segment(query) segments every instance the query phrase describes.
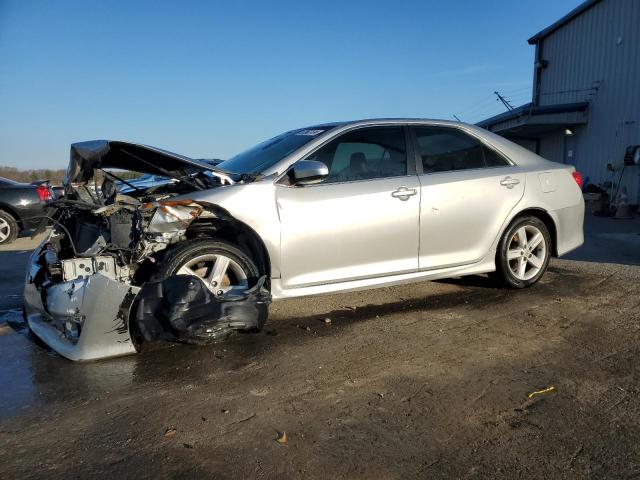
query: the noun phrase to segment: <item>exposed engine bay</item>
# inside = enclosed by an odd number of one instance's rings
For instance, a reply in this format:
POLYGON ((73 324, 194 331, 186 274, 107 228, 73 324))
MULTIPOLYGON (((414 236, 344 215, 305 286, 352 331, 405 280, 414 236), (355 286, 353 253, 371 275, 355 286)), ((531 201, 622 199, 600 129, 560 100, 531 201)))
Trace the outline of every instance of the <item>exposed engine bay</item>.
POLYGON ((52 225, 51 233, 33 255, 25 289, 25 308, 30 327, 42 340, 61 354, 74 360, 87 360, 135 352, 143 340, 174 340, 199 343, 222 338, 234 330, 254 330, 263 327, 271 298, 263 276, 245 291, 217 296, 199 276, 181 274, 158 279, 157 266, 172 246, 201 235, 211 235, 229 219, 227 212, 216 205, 186 198, 190 192, 217 188, 251 179, 231 176, 205 163, 150 147, 121 142, 95 141, 72 145, 70 162, 65 179, 65 194, 50 203, 46 221, 52 225), (167 183, 149 188, 137 188, 108 169, 115 168, 167 176, 167 183), (127 194, 120 193, 118 185, 128 185, 127 194))

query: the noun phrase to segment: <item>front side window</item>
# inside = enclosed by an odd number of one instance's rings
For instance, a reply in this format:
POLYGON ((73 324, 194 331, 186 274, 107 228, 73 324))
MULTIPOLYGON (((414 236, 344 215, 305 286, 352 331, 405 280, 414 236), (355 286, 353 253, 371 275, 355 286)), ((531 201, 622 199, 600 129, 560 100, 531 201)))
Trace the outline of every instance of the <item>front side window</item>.
POLYGON ((404 133, 401 126, 383 127, 364 128, 345 133, 310 155, 307 159, 320 161, 326 164, 329 169, 329 175, 322 183, 332 183, 401 176, 407 175, 407 160, 404 133))
POLYGON ((458 130, 440 127, 417 127, 415 130, 418 153, 421 159, 424 173, 430 173, 459 170, 474 169, 509 165, 507 161, 495 152, 489 149, 476 139, 458 130))

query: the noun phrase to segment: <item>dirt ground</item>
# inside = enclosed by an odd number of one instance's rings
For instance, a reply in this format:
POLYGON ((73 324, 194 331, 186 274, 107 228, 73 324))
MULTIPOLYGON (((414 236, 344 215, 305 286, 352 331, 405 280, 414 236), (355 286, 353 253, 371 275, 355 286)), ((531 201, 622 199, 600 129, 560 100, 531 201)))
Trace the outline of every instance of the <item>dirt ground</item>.
POLYGON ((20 322, 17 310, 4 315, 8 324, 0 328, 0 478, 220 478, 626 478, 640 475, 640 267, 556 260, 539 285, 524 291, 496 290, 484 276, 274 303, 265 331, 254 335, 239 335, 223 344, 204 347, 164 344, 152 345, 137 356, 83 364, 70 363, 33 342, 20 322), (528 398, 528 394, 551 387, 556 389, 528 398), (284 444, 275 440, 286 432, 284 444))

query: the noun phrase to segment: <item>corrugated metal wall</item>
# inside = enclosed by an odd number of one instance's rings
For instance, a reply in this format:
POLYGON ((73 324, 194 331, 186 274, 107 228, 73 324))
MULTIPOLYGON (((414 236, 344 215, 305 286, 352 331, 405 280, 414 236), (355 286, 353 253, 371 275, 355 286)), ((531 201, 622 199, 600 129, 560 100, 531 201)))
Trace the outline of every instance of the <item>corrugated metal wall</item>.
POLYGON ((539 149, 539 155, 547 159, 555 162, 564 163, 564 142, 565 140, 564 131, 560 130, 546 135, 540 138, 539 149))
MULTIPOLYGON (((576 168, 595 183, 611 179, 611 173, 606 170, 607 163, 621 163, 625 149, 629 144, 640 144, 640 0, 603 0, 542 40, 542 53, 541 58, 548 61, 548 65, 542 72, 539 85, 540 105, 550 105, 590 100, 589 123, 578 129, 574 138, 574 151, 576 168)), ((543 138, 540 143, 540 153, 551 160, 563 161, 565 153, 564 140, 555 134, 543 138)), ((638 203, 639 194, 639 167, 627 167, 624 184, 629 191, 631 202, 638 203)))
POLYGON ((531 151, 535 152, 536 150, 536 142, 535 140, 523 139, 513 139, 512 141, 517 144, 531 151))

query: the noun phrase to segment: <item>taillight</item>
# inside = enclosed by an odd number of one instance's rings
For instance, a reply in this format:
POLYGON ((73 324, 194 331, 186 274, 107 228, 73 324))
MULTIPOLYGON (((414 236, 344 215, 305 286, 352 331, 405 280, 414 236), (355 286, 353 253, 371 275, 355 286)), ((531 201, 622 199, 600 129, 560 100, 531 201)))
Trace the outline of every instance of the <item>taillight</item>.
POLYGON ((52 195, 50 190, 47 186, 43 185, 38 185, 40 186, 36 187, 36 192, 40 200, 43 201, 51 200, 52 199, 52 195))
POLYGON ((573 172, 572 173, 573 179, 575 180, 580 189, 582 189, 583 183, 583 178, 580 172, 575 171, 573 172))

